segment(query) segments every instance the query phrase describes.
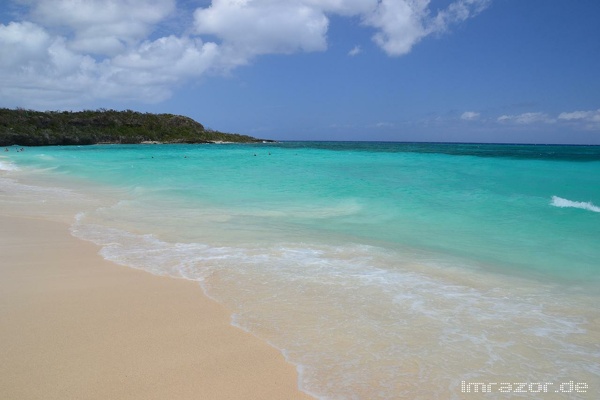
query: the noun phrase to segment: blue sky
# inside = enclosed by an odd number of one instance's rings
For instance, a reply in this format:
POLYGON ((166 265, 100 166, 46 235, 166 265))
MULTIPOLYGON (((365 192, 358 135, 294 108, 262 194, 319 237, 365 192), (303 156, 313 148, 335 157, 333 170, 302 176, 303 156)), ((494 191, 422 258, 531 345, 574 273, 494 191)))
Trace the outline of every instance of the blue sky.
POLYGON ((285 0, 7 0, 0 5, 0 107, 20 107, 44 110, 72 110, 106 108, 184 114, 213 129, 281 140, 356 140, 575 143, 600 144, 600 2, 593 0, 285 0))

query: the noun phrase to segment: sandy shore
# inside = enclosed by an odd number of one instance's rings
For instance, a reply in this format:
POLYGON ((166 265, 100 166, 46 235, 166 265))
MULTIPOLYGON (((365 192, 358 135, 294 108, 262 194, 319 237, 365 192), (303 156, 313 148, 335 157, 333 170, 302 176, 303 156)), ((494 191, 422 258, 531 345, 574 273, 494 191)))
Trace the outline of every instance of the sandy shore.
POLYGON ((7 399, 307 399, 312 398, 297 390, 297 371, 280 353, 255 337, 230 325, 227 310, 205 297, 196 283, 156 276, 110 263, 101 258, 95 245, 72 237, 64 223, 11 215, 0 215, 0 397, 7 399))

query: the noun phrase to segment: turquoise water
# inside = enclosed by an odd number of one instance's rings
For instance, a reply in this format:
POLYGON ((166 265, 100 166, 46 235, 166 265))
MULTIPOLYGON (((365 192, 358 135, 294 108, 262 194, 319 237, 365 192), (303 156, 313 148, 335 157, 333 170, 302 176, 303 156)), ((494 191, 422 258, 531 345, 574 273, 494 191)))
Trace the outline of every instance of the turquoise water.
MULTIPOLYGON (((464 379, 557 382, 577 379, 600 391, 600 314, 600 147, 449 144, 289 142, 251 145, 124 145, 11 149, 0 161, 6 178, 25 182, 28 176, 43 176, 48 184, 81 191, 76 180, 97 184, 99 189, 86 188, 86 195, 110 197, 100 208, 78 210, 72 234, 103 245, 102 255, 116 262, 155 273, 199 280, 206 293, 234 310, 234 323, 277 346, 301 371, 301 388, 322 399, 462 398, 460 383, 464 379)), ((579 393, 570 398, 589 398, 579 393)))

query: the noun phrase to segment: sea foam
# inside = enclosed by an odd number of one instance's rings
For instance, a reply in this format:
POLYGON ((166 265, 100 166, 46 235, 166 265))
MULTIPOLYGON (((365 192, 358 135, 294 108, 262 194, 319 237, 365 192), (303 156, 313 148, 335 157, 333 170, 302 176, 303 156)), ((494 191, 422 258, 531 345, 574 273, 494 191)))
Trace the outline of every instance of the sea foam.
POLYGON ((18 170, 18 167, 17 166, 10 162, 0 160, 0 171, 14 171, 18 170))
POLYGON ((575 371, 585 380, 593 375, 598 351, 572 342, 573 336, 589 337, 586 315, 565 313, 565 302, 553 298, 545 286, 499 279, 485 284, 494 275, 485 275, 480 285, 465 285, 473 271, 447 273, 446 268, 436 267, 434 258, 428 263, 416 255, 353 243, 336 246, 325 244, 295 243, 241 244, 215 247, 201 243, 167 242, 152 234, 138 234, 86 221, 94 215, 79 212, 70 231, 76 236, 102 246, 100 254, 108 260, 152 273, 197 281, 210 297, 224 304, 234 312, 233 324, 260 337, 282 351, 298 369, 301 388, 320 398, 390 399, 399 396, 409 398, 458 398, 456 378, 494 379, 510 372, 530 381, 541 378, 559 382, 562 371, 575 371), (532 360, 524 359, 521 343, 531 343, 525 351, 532 360), (369 382, 380 382, 376 394, 369 382), (513 366, 518 364, 524 366, 517 371, 513 366))
POLYGON ((557 196, 552 197, 551 205, 556 207, 565 208, 577 208, 586 210, 594 212, 600 212, 600 207, 596 206, 590 202, 582 202, 574 201, 562 198, 557 196))

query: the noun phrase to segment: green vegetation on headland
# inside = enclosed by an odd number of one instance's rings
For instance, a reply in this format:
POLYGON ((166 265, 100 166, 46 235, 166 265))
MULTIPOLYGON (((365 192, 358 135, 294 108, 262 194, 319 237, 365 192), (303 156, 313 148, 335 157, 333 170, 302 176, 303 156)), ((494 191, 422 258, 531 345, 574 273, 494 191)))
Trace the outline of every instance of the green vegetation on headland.
POLYGON ((109 144, 137 144, 147 142, 172 143, 210 143, 221 142, 254 143, 264 141, 249 136, 225 133, 208 129, 201 124, 188 117, 178 115, 142 113, 129 110, 124 111, 104 110, 71 112, 67 111, 49 111, 43 112, 21 109, 15 110, 0 108, 0 146, 20 145, 25 146, 109 144))

